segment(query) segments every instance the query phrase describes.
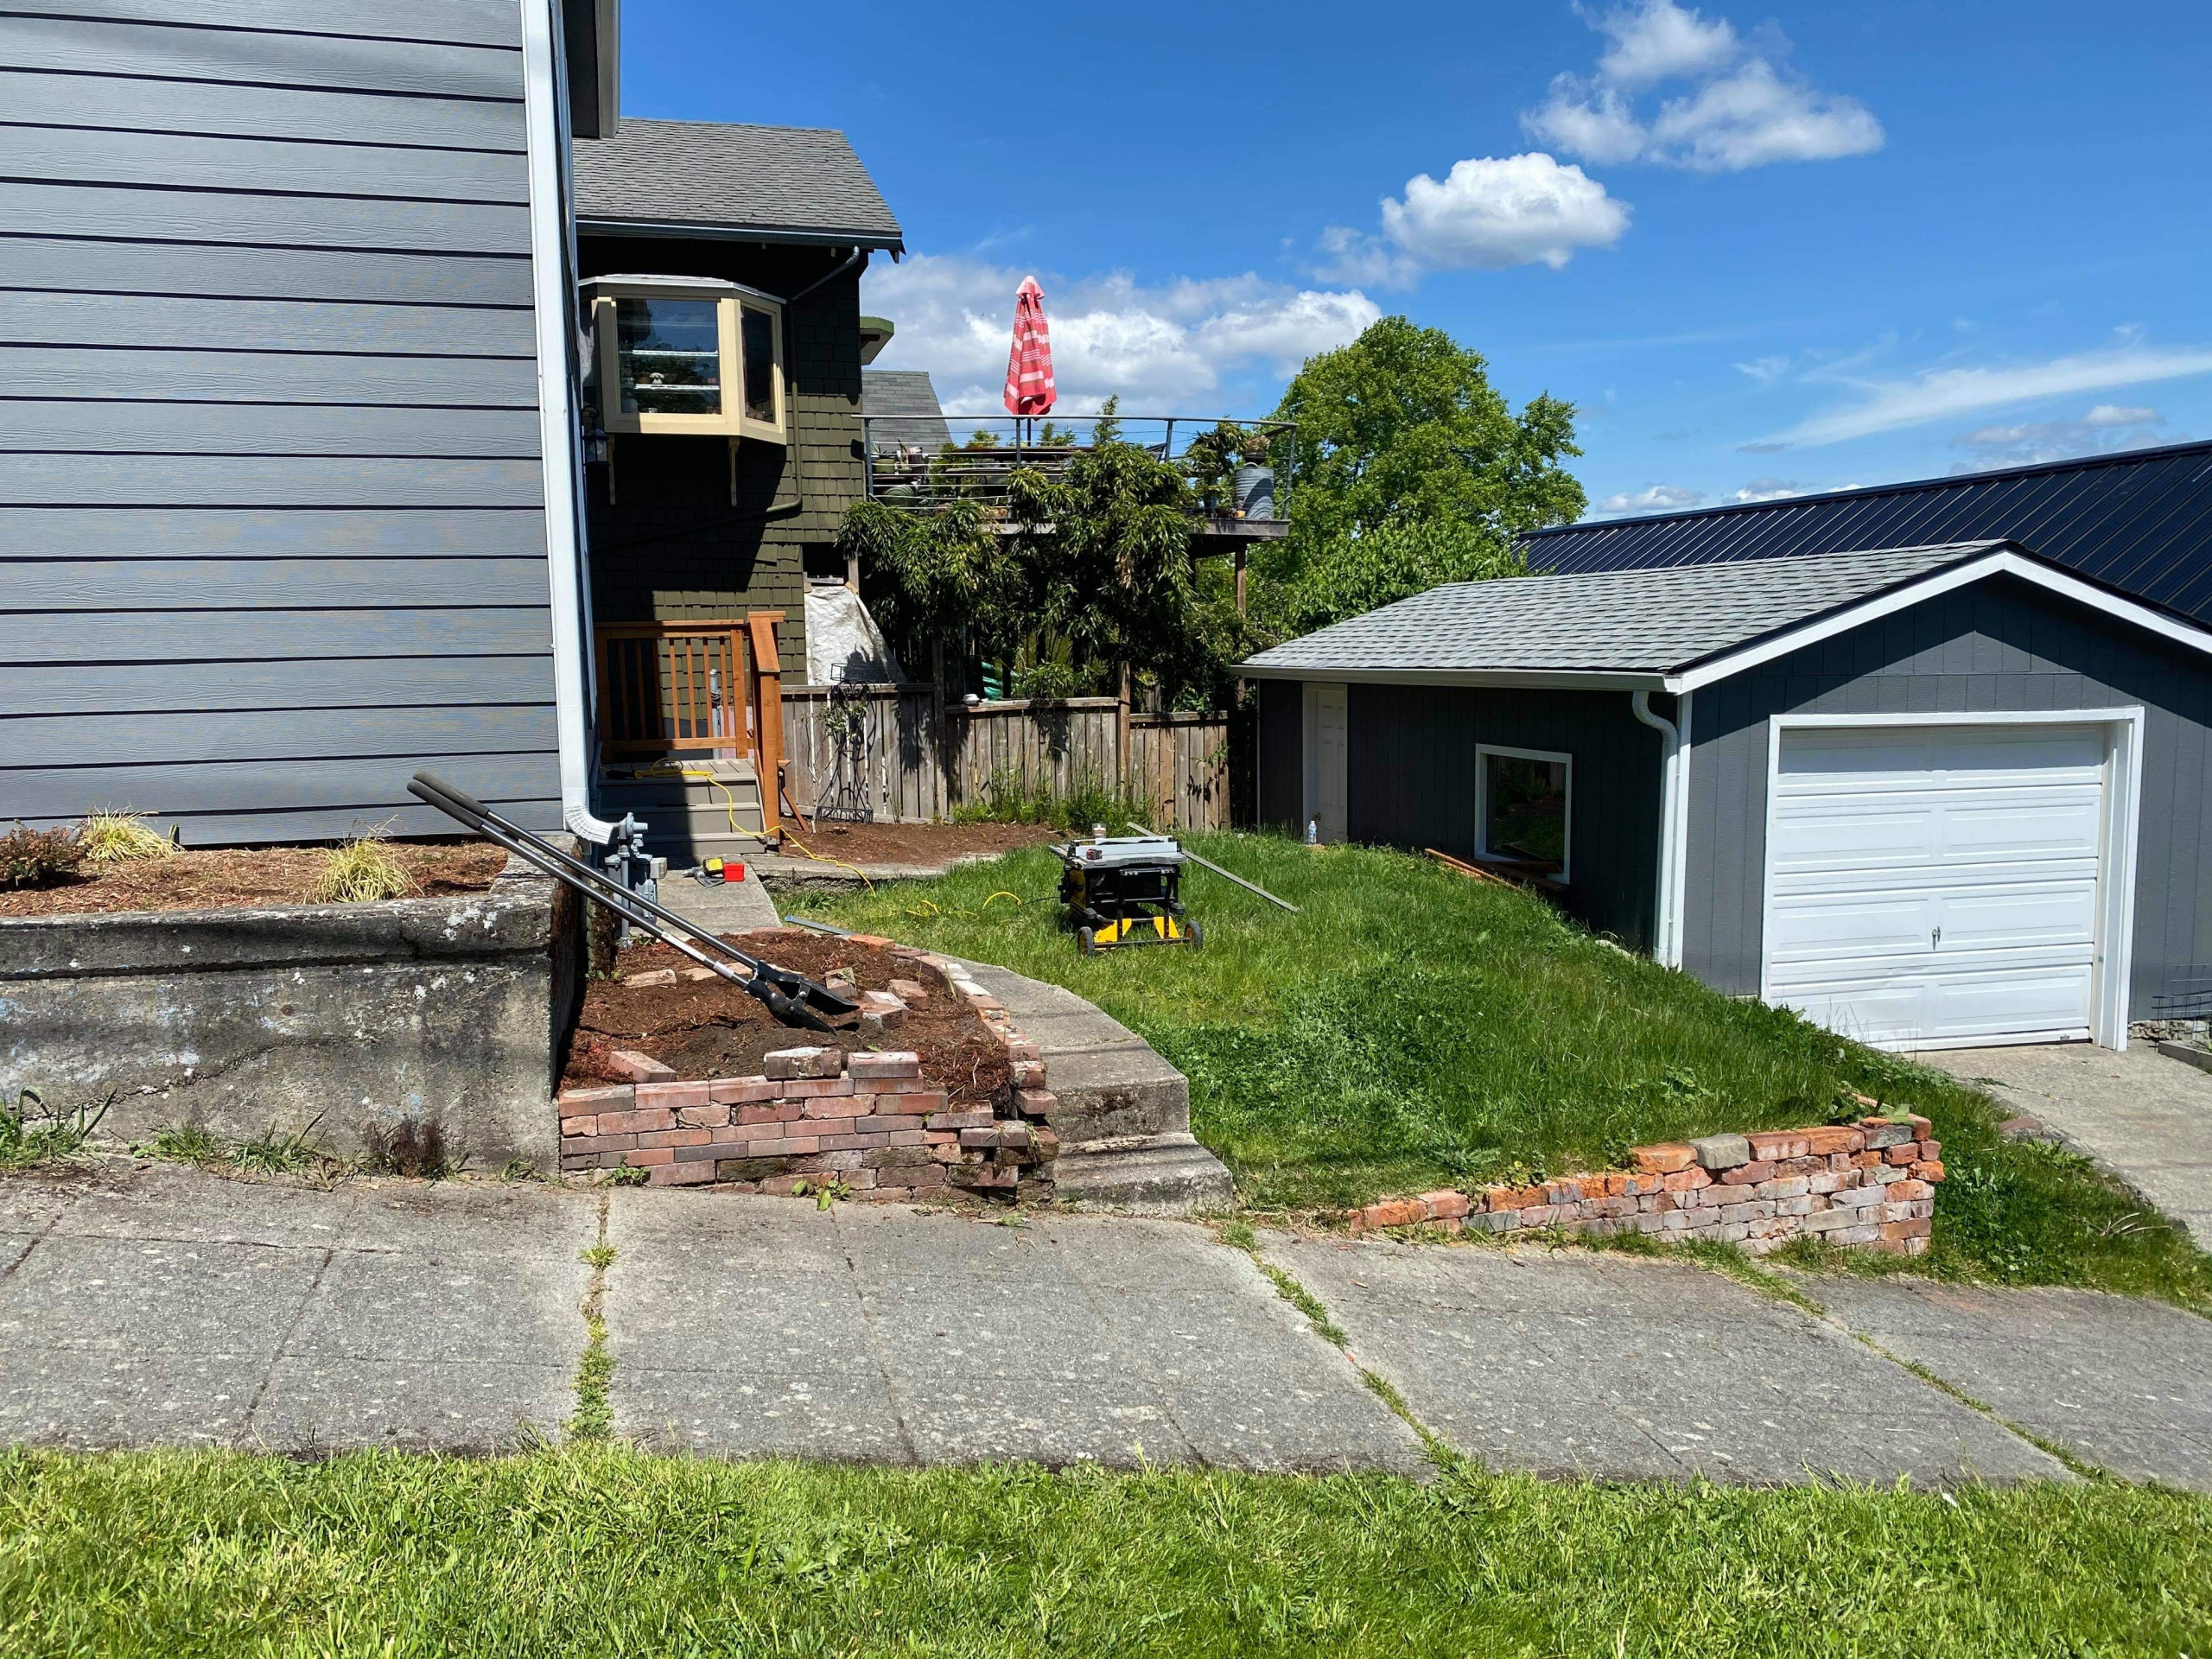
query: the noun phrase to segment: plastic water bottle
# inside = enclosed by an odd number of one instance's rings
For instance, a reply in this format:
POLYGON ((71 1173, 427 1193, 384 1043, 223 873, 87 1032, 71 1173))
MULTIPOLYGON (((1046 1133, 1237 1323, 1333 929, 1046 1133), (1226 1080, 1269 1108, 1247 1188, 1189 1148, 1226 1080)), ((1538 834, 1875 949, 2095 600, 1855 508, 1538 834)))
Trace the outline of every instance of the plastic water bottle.
POLYGON ((1318 818, 1310 818, 1305 835, 1306 843, 1309 845, 1319 845, 1320 840, 1318 818))

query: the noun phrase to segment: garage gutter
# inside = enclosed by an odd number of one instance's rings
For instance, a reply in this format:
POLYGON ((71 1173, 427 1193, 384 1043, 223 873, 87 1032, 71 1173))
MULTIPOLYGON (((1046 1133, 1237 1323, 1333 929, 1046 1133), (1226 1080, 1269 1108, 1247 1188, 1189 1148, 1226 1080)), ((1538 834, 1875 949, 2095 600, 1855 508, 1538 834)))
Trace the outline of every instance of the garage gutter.
POLYGON ((1686 884, 1690 701, 1687 694, 1678 697, 1675 721, 1668 720, 1651 710, 1648 690, 1631 693, 1631 710, 1637 720, 1660 732, 1662 741, 1662 788, 1656 891, 1654 958, 1663 966, 1680 968, 1682 959, 1682 928, 1686 884))

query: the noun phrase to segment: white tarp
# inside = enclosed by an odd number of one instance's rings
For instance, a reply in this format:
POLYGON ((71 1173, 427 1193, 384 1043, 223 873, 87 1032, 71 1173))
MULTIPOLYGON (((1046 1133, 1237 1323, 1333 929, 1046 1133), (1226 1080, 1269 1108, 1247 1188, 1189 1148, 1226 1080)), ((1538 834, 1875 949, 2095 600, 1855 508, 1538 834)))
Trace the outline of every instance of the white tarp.
POLYGON ((893 683, 903 678, 898 661, 860 597, 842 585, 810 587, 805 601, 809 681, 823 686, 844 680, 893 683))

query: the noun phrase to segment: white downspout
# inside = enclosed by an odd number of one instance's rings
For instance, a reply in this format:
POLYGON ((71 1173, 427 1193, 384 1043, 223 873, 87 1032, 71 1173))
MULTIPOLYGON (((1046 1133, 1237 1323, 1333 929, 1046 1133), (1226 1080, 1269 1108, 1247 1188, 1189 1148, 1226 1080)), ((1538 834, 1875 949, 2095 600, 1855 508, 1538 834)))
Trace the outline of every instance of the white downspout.
POLYGON ((1655 959, 1663 966, 1680 967, 1681 906, 1677 882, 1682 852, 1678 807, 1684 792, 1681 786, 1681 734, 1675 724, 1652 712, 1649 691, 1638 690, 1631 694, 1631 709, 1637 720, 1658 731, 1662 736, 1662 793, 1656 877, 1655 959))
POLYGON ((590 843, 602 847, 614 841, 619 828, 592 815, 588 658, 584 634, 588 602, 582 582, 583 548, 581 436, 572 397, 575 378, 572 270, 575 264, 568 184, 568 128, 556 35, 558 0, 519 0, 522 27, 537 371, 559 768, 563 821, 569 830, 590 843))

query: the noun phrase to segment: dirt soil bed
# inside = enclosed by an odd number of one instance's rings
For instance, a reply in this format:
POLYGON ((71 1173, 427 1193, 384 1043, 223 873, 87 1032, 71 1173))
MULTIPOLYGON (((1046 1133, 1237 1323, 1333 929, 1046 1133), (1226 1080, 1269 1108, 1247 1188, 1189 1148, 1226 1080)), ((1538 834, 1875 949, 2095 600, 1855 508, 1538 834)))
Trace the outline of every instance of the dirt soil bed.
MULTIPOLYGON (((85 869, 59 886, 33 890, 0 890, 0 918, 56 915, 286 906, 307 904, 328 849, 316 847, 283 846, 181 851, 170 856, 85 869)), ((413 879, 419 898, 486 891, 505 868, 509 855, 490 842, 391 843, 389 850, 413 879)))
POLYGON ((963 1000, 934 972, 880 948, 785 929, 726 936, 741 948, 823 982, 835 969, 851 969, 858 990, 887 989, 893 977, 917 979, 930 990, 926 1001, 911 1007, 901 1026, 881 1036, 860 1032, 856 1014, 833 1019, 830 1034, 785 1026, 741 988, 718 978, 636 988, 624 981, 660 969, 692 969, 696 965, 665 944, 652 944, 623 952, 620 978, 589 982, 563 1077, 564 1088, 626 1080, 607 1068, 607 1057, 620 1048, 645 1053, 675 1069, 677 1080, 759 1076, 767 1052, 804 1046, 836 1046, 850 1052, 876 1048, 908 1049, 919 1055, 925 1084, 946 1090, 953 1101, 996 1103, 1011 1086, 1011 1071, 1003 1047, 963 1000))
POLYGON ((990 823, 847 823, 823 818, 812 831, 787 831, 785 852, 786 856, 804 857, 798 843, 818 855, 861 864, 900 864, 937 868, 959 857, 990 856, 1067 837, 1049 825, 990 823))

